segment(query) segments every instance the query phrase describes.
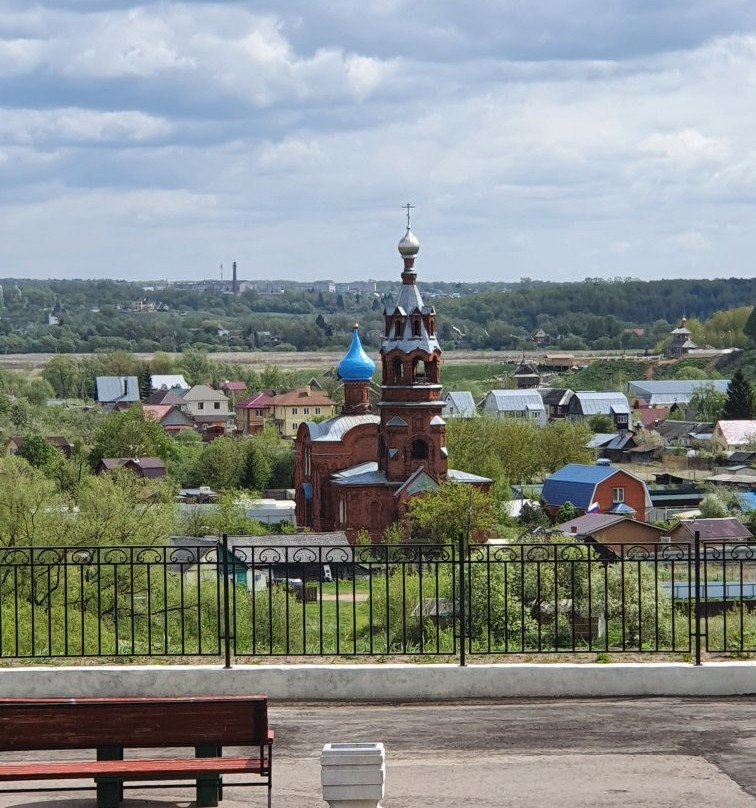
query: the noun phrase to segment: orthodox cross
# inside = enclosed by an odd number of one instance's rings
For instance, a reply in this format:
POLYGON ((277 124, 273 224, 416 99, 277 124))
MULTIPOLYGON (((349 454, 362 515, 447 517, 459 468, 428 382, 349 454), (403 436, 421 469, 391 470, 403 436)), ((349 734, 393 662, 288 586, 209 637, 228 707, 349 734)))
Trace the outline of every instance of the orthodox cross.
POLYGON ((406 209, 407 213, 407 227, 409 230, 411 226, 410 223, 410 212, 412 208, 413 210, 416 206, 412 205, 408 202, 401 208, 406 209))

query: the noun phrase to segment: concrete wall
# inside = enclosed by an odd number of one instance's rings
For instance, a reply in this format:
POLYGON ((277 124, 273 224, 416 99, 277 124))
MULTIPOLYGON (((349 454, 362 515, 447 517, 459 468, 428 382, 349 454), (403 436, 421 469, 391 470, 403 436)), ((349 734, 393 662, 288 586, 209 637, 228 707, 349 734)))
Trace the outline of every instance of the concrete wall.
POLYGON ((605 664, 542 664, 476 665, 464 668, 453 665, 389 664, 366 665, 275 665, 241 666, 226 670, 218 666, 136 666, 24 667, 0 669, 0 698, 74 697, 266 694, 273 700, 340 701, 431 701, 473 699, 674 696, 712 697, 756 694, 756 662, 725 662, 697 667, 683 663, 605 664))

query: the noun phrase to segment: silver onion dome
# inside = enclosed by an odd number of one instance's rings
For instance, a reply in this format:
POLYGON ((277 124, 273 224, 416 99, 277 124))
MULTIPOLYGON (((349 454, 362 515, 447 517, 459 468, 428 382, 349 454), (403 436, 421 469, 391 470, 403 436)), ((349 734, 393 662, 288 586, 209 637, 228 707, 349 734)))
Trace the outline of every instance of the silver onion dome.
POLYGON ((420 246, 419 241, 408 226, 405 234, 398 244, 398 251, 402 257, 414 257, 419 252, 420 246))

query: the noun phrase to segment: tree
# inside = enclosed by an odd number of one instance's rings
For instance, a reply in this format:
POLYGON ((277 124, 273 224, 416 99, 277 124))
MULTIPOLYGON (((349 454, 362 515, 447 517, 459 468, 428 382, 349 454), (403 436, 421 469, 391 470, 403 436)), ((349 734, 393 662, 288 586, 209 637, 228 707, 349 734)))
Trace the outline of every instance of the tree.
POLYGON ((55 458, 59 454, 57 449, 49 443, 47 439, 42 435, 38 433, 32 433, 25 436, 24 441, 17 453, 18 456, 24 458, 28 463, 36 468, 42 469, 48 466, 55 458))
POLYGON ((717 391, 713 384, 706 384, 697 388, 692 395, 690 401, 690 407, 694 412, 696 421, 714 423, 721 419, 727 397, 725 394, 717 391))
POLYGON ((150 417, 146 417, 142 405, 134 405, 124 412, 113 412, 96 428, 94 439, 94 444, 90 453, 90 465, 95 469, 101 459, 107 457, 121 457, 138 458, 148 456, 155 456, 167 461, 177 457, 176 446, 157 421, 150 417))
POLYGON ((591 417, 588 421, 588 425, 593 433, 611 433, 615 431, 614 424, 610 416, 605 414, 598 414, 591 417))
POLYGON ((570 463, 590 463, 592 459, 592 452, 586 446, 590 438, 590 430, 586 425, 563 418, 538 431, 537 452, 542 471, 550 474, 570 463))
POLYGON ((272 471, 271 466, 264 452, 254 439, 247 441, 244 463, 241 478, 241 485, 246 488, 261 492, 267 487, 272 475, 272 471))
POLYGON ((246 455, 246 449, 242 442, 228 437, 223 437, 213 440, 204 447, 197 462, 197 476, 202 484, 206 484, 217 490, 223 491, 239 488, 245 465, 246 455))
POLYGON ((756 408, 753 388, 744 376, 742 369, 738 369, 728 384, 726 400, 724 404, 722 417, 727 420, 749 420, 753 418, 756 408))
POLYGON ((493 512, 491 497, 474 486, 445 481, 440 483, 437 489, 429 490, 411 498, 408 503, 408 510, 411 529, 411 540, 424 543, 446 543, 457 541, 461 534, 470 538, 487 536, 492 526, 493 512))
POLYGON ((555 524, 560 524, 571 521, 577 517, 577 511, 574 505, 569 501, 565 501, 558 509, 553 520, 555 524))
POLYGON ((152 392, 152 379, 150 363, 148 362, 143 362, 140 366, 138 375, 139 389, 139 393, 141 401, 146 401, 150 396, 152 392))

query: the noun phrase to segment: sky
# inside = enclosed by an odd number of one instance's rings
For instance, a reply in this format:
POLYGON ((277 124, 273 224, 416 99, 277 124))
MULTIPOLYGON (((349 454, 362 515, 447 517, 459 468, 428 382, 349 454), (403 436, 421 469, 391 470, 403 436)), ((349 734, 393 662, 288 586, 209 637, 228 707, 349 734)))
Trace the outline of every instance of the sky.
POLYGON ((392 279, 401 271, 396 245, 404 233, 406 201, 414 205, 412 225, 421 245, 417 277, 449 281, 581 280, 586 277, 677 278, 754 277, 756 248, 756 6, 753 0, 329 0, 134 2, 128 0, 0 0, 0 277, 60 277, 168 280, 226 277, 237 260, 240 279, 392 279))

